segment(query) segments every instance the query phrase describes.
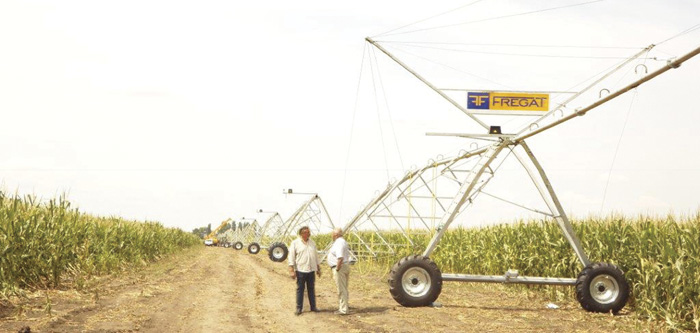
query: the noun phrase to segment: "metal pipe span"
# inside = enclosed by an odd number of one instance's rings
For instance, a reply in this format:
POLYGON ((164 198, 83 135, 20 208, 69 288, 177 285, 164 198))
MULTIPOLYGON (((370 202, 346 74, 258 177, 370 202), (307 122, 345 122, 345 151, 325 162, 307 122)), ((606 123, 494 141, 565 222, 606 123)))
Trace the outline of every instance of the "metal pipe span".
POLYGON ((490 283, 519 284, 542 285, 565 285, 572 286, 576 284, 576 279, 572 278, 561 278, 539 277, 530 277, 520 276, 510 277, 506 276, 486 275, 451 274, 444 273, 442 276, 443 281, 475 282, 490 283))
POLYGON ((531 132, 524 134, 513 139, 514 142, 519 142, 544 131, 567 121, 578 116, 582 116, 589 111, 621 95, 630 90, 635 88, 644 83, 658 76, 671 69, 677 68, 684 62, 700 53, 700 47, 699 47, 674 61, 670 62, 665 66, 650 74, 601 99, 584 108, 580 109, 569 115, 559 120, 537 129, 531 132))

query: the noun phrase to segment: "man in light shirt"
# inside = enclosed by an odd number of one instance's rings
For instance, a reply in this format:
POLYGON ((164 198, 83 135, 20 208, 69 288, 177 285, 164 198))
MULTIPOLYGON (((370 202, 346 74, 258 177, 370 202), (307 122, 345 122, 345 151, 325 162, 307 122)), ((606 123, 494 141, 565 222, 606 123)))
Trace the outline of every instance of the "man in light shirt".
POLYGON ((315 274, 321 275, 319 264, 318 254, 315 242, 310 237, 310 230, 308 226, 304 226, 299 229, 299 237, 290 244, 288 259, 290 277, 297 280, 296 305, 295 315, 299 316, 302 312, 305 285, 308 292, 308 297, 311 312, 320 312, 316 306, 315 291, 315 274))
POLYGON ((350 269, 349 265, 350 257, 350 253, 347 242, 343 237, 343 232, 341 228, 334 228, 332 235, 334 242, 329 251, 327 261, 333 272, 333 277, 337 287, 339 300, 339 309, 334 313, 344 315, 348 314, 348 297, 349 299, 348 286, 350 269))

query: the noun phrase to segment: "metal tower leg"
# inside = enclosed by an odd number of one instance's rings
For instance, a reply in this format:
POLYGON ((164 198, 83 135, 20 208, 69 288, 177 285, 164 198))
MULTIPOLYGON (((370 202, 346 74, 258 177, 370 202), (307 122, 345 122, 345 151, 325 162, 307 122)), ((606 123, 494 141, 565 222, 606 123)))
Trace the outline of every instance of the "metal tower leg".
POLYGON ((571 246, 584 267, 588 266, 590 262, 586 254, 581 246, 580 241, 575 234, 570 222, 563 209, 550 182, 543 169, 528 146, 524 141, 520 141, 519 145, 524 149, 533 165, 537 169, 537 174, 518 153, 514 154, 528 173, 543 199, 549 208, 567 240, 571 246))

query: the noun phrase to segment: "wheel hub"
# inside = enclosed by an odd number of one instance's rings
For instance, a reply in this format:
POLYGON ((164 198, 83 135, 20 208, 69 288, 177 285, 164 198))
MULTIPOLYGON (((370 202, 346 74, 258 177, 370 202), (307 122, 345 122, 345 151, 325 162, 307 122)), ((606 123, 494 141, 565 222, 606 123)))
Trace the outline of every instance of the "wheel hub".
POLYGON ((431 285, 431 278, 429 274, 425 269, 418 267, 409 268, 403 275, 402 282, 403 288, 407 294, 413 297, 420 297, 426 295, 430 291, 431 285))
POLYGON ((620 289, 618 283, 615 278, 611 276, 606 274, 602 274, 595 277, 592 281, 590 285, 590 292, 593 299, 599 303, 605 304, 609 304, 615 301, 619 297, 620 293, 620 289))

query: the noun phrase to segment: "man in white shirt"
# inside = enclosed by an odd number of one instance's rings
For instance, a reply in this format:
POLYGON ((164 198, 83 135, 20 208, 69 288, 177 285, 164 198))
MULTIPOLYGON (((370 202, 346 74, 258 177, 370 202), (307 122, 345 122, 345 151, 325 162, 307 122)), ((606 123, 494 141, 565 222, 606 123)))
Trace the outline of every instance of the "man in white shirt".
POLYGON ((344 315, 348 314, 348 300, 349 296, 348 289, 348 285, 350 269, 349 265, 350 253, 347 242, 343 237, 343 230, 340 228, 334 228, 332 235, 334 241, 328 254, 327 261, 333 272, 333 277, 337 287, 339 300, 339 310, 334 313, 344 315))
POLYGON ((310 230, 308 226, 304 226, 299 229, 299 237, 290 244, 288 259, 290 277, 297 280, 296 303, 295 315, 300 315, 303 307, 303 300, 305 285, 308 291, 308 296, 311 312, 320 312, 316 306, 315 291, 315 274, 321 275, 317 250, 315 242, 310 237, 310 230))

